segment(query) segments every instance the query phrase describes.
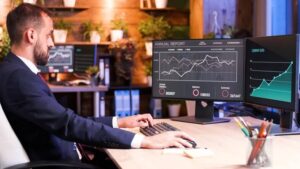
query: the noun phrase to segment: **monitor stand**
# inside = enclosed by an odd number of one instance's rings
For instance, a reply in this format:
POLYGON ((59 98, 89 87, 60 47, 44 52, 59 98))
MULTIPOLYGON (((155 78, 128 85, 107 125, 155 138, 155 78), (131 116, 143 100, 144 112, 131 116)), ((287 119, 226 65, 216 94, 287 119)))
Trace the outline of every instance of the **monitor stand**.
POLYGON ((214 117, 214 106, 213 101, 204 101, 196 100, 196 104, 195 117, 193 116, 189 116, 172 118, 172 120, 177 121, 192 123, 203 124, 211 124, 218 123, 229 122, 230 120, 231 119, 220 118, 214 117))
POLYGON ((280 115, 280 125, 278 125, 274 124, 271 129, 270 134, 275 136, 288 135, 299 135, 300 133, 300 128, 299 130, 298 126, 293 126, 293 112, 283 110, 280 115))

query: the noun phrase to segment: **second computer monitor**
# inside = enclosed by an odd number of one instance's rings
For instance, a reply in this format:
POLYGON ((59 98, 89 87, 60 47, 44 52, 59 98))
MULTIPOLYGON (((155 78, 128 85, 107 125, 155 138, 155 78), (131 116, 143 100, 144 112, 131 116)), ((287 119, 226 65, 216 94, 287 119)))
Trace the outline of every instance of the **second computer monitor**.
POLYGON ((222 122, 213 117, 213 101, 243 101, 244 95, 244 40, 237 39, 221 40, 168 40, 154 41, 153 48, 153 96, 158 98, 169 99, 179 99, 196 100, 196 117, 181 117, 177 120, 200 123, 207 123, 222 122))
POLYGON ((286 36, 260 37, 250 38, 246 40, 246 57, 245 80, 245 102, 278 108, 281 110, 280 117, 280 122, 281 128, 274 126, 271 132, 272 134, 279 135, 300 133, 300 130, 296 129, 292 127, 293 121, 293 112, 298 112, 298 103, 299 99, 298 92, 298 75, 299 77, 298 69, 299 47, 299 35, 288 35, 286 36))
POLYGON ((40 71, 46 73, 57 73, 72 72, 74 71, 73 66, 74 55, 73 57, 74 50, 74 46, 72 45, 57 45, 49 50, 49 57, 48 62, 46 66, 39 66, 40 71))

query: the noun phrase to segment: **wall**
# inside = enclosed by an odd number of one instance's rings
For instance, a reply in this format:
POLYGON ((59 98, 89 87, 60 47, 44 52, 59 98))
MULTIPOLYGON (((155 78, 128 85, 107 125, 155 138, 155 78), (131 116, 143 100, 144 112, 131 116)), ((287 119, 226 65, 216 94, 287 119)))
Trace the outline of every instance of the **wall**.
MULTIPOLYGON (((81 41, 82 37, 81 32, 79 34, 80 24, 86 21, 91 20, 96 23, 102 22, 105 30, 103 41, 109 41, 109 33, 111 26, 111 20, 115 18, 123 17, 128 24, 129 30, 129 36, 133 38, 136 42, 140 42, 141 38, 137 28, 138 25, 141 20, 146 18, 150 15, 163 15, 173 25, 181 25, 190 26, 191 36, 193 38, 202 38, 203 33, 209 32, 211 12, 215 10, 219 12, 219 24, 222 25, 224 23, 237 26, 237 28, 245 28, 249 31, 252 31, 252 0, 192 0, 190 3, 186 0, 169 0, 168 6, 174 6, 182 10, 176 10, 146 11, 140 10, 140 0, 77 0, 76 6, 81 7, 88 7, 88 9, 78 12, 67 11, 59 12, 55 12, 54 19, 61 17, 73 23, 73 31, 69 37, 68 35, 68 41, 81 41), (188 9, 191 4, 190 11, 183 9, 188 9), (226 10, 226 16, 222 15, 226 10)), ((138 43, 138 47, 139 49, 135 57, 135 65, 133 71, 133 83, 146 83, 145 78, 143 62, 145 61, 144 57, 143 44, 138 43)), ((0 0, 0 24, 5 23, 5 18, 11 6, 10 4, 10 0, 0 0)), ((63 0, 44 0, 46 5, 63 5, 63 0)))
POLYGON ((11 7, 11 5, 10 0, 0 0, 0 12, 1 10, 0 15, 0 25, 4 25, 6 20, 5 21, 6 16, 9 11, 11 7))
POLYGON ((245 30, 251 33, 252 33, 253 15, 253 0, 204 0, 203 11, 204 9, 204 34, 206 34, 212 31, 213 17, 213 11, 217 11, 217 22, 221 29, 222 29, 224 24, 233 26, 234 27, 238 30, 245 30))

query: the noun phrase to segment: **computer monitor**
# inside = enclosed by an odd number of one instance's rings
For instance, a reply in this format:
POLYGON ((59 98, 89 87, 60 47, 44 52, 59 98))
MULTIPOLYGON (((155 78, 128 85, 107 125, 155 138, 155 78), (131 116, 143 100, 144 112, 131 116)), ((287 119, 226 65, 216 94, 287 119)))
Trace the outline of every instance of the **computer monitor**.
POLYGON ((40 66, 38 67, 42 73, 56 73, 73 72, 73 61, 74 57, 73 56, 74 50, 74 46, 72 45, 57 45, 49 50, 49 57, 48 62, 46 66, 40 66))
POLYGON ((271 133, 275 135, 288 134, 299 131, 292 128, 293 112, 297 112, 298 106, 298 68, 299 46, 299 35, 288 35, 286 36, 260 37, 250 38, 246 40, 246 56, 245 79, 245 102, 273 107, 281 109, 280 122, 281 127, 273 127, 271 133))
POLYGON ((98 64, 98 60, 97 53, 99 53, 97 47, 97 45, 88 45, 82 44, 84 45, 75 45, 74 50, 74 72, 79 73, 84 73, 89 66, 96 65, 98 64))
POLYGON ((244 40, 240 39, 216 39, 214 40, 161 40, 153 42, 153 80, 152 89, 153 97, 165 99, 181 99, 196 100, 196 106, 195 117, 190 117, 190 116, 174 118, 173 120, 196 123, 205 124, 230 121, 227 119, 217 118, 213 117, 214 113, 213 101, 243 101, 244 97, 244 40))

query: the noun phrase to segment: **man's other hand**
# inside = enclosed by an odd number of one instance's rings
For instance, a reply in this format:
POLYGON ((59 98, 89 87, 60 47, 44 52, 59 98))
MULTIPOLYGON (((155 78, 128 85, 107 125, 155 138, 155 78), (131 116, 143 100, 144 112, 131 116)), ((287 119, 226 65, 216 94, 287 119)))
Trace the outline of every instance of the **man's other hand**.
POLYGON ((168 131, 170 132, 165 132, 157 135, 146 137, 143 140, 141 146, 141 148, 158 149, 166 148, 170 147, 185 148, 192 148, 192 144, 187 141, 187 140, 194 141, 194 139, 185 133, 181 131, 168 131))
POLYGON ((132 116, 121 118, 118 119, 118 124, 119 128, 128 128, 141 127, 145 127, 150 126, 154 124, 152 116, 149 114, 140 114, 138 115, 132 116))

